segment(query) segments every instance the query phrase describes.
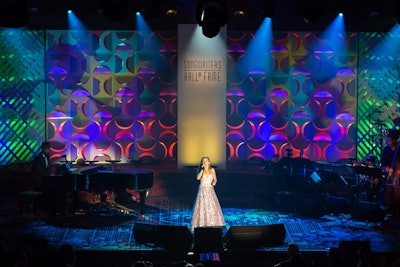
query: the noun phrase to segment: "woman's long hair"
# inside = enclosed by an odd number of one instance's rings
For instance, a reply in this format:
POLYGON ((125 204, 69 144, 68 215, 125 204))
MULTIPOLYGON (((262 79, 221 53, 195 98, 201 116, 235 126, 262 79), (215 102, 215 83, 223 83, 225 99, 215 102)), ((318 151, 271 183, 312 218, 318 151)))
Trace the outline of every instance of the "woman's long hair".
POLYGON ((203 160, 204 159, 206 158, 210 160, 209 156, 203 156, 200 161, 197 172, 198 173, 202 170, 203 160))

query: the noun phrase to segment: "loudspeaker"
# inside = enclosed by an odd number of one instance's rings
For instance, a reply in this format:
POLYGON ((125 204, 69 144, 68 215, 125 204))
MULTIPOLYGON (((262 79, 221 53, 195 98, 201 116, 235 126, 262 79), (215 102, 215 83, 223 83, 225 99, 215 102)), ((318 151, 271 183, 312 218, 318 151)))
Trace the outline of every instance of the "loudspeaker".
POLYGON ((193 242, 193 238, 192 234, 187 226, 163 225, 158 225, 156 229, 155 234, 156 245, 164 248, 169 251, 174 253, 183 255, 188 253, 193 242))
POLYGON ((272 224, 274 225, 250 226, 231 226, 227 232, 224 237, 224 241, 228 249, 253 249, 261 247, 271 247, 283 245, 285 238, 286 234, 286 230, 283 224, 272 224))
POLYGON ((223 251, 223 245, 222 228, 212 227, 200 227, 194 229, 194 253, 197 254, 211 252, 217 252, 219 253, 223 251))
POLYGON ((156 225, 147 224, 143 223, 135 223, 132 230, 135 241, 139 243, 154 243, 155 241, 155 237, 156 225))

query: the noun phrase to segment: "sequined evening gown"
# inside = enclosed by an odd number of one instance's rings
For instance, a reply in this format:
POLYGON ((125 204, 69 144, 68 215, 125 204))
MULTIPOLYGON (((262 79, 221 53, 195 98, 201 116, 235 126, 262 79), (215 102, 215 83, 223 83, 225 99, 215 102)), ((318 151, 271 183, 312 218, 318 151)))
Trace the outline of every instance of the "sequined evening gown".
POLYGON ((194 228, 201 227, 223 227, 226 225, 225 222, 220 204, 213 186, 212 183, 213 179, 213 175, 210 173, 204 174, 200 181, 197 196, 193 207, 193 211, 191 225, 191 231, 194 232, 194 228))

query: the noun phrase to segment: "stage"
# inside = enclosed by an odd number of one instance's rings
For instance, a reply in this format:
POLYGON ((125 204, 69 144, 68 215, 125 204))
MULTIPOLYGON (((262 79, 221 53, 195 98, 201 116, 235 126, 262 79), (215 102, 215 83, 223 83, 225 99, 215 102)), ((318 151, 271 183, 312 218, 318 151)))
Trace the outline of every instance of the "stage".
MULTIPOLYGON (((309 174, 302 177, 307 181, 299 187, 283 187, 271 162, 231 162, 225 170, 217 170, 219 182, 215 189, 219 198, 227 225, 222 231, 222 241, 221 262, 227 266, 239 265, 250 260, 259 266, 269 266, 286 257, 286 248, 289 243, 297 243, 304 254, 312 256, 320 266, 326 265, 326 252, 331 247, 338 247, 341 241, 369 241, 372 253, 385 255, 388 260, 392 261, 400 250, 400 235, 398 219, 392 218, 377 206, 361 201, 362 207, 345 206, 347 194, 342 194, 342 190, 335 193, 329 186, 330 194, 315 194, 315 189, 309 174), (231 246, 227 234, 231 228, 238 230, 245 234, 246 246, 241 249, 231 246), (273 231, 259 237, 254 230, 256 228, 269 229, 276 226, 284 230, 284 237, 273 231), (276 240, 274 245, 263 244, 267 241, 276 240), (255 241, 261 243, 253 247, 255 241)), ((24 172, 18 167, 18 175, 3 175, 1 209, 2 234, 11 246, 23 238, 44 239, 48 241, 49 250, 56 251, 62 244, 71 244, 77 252, 79 266, 98 265, 129 265, 136 261, 143 255, 156 266, 167 266, 181 260, 197 261, 194 244, 177 253, 173 251, 156 237, 155 230, 160 225, 169 229, 162 237, 166 243, 195 237, 192 233, 187 233, 191 218, 191 211, 198 184, 195 178, 196 169, 190 166, 180 170, 176 169, 174 162, 143 162, 132 164, 121 164, 118 168, 127 168, 150 169, 154 171, 154 183, 146 198, 145 213, 140 212, 138 194, 119 194, 113 203, 106 202, 94 203, 78 210, 70 211, 58 216, 50 216, 40 211, 35 214, 30 210, 20 210, 18 206, 18 193, 24 190, 24 172)), ((6 167, 9 174, 12 167, 6 167)), ((334 168, 343 168, 336 164, 334 168)))

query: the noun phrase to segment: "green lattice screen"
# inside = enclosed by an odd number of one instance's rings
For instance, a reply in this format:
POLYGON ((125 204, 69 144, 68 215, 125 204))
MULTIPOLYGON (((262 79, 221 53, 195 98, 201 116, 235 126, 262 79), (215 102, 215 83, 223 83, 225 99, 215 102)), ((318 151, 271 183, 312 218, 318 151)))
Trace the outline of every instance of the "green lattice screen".
POLYGON ((400 37, 390 33, 359 33, 359 58, 358 79, 359 83, 358 88, 358 150, 358 159, 361 160, 368 154, 372 154, 376 156, 380 159, 381 150, 385 143, 385 137, 388 129, 395 128, 394 119, 400 117, 400 87, 399 74, 400 66, 399 62, 400 58, 400 46, 396 46, 394 40, 400 37), (380 50, 385 46, 384 42, 391 46, 391 53, 388 54, 380 50))
POLYGON ((44 35, 42 31, 8 30, 4 30, 0 32, 0 146, 0 164, 3 165, 13 163, 30 161, 34 155, 39 149, 41 141, 45 140, 45 104, 44 65, 44 35))

